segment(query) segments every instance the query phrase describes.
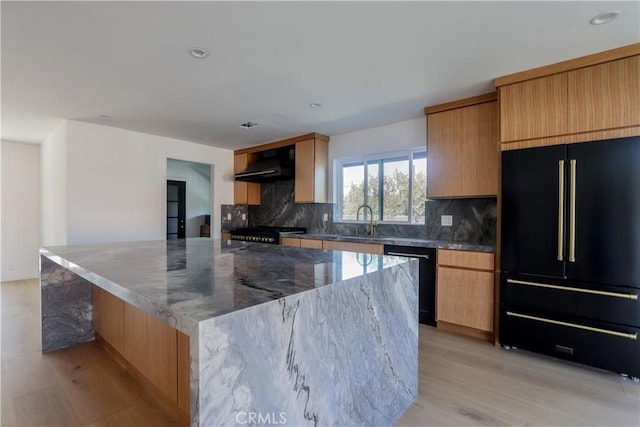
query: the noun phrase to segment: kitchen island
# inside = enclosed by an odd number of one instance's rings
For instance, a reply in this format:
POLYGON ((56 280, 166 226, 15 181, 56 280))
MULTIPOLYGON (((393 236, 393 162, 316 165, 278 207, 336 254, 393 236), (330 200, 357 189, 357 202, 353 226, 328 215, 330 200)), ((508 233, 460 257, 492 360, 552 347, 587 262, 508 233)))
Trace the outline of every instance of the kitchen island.
MULTIPOLYGON (((158 241, 41 248, 42 348, 46 352, 93 340, 96 336, 93 317, 96 289, 133 308, 154 321, 158 320, 186 338, 188 371, 187 416, 193 426, 257 424, 266 425, 392 425, 417 396, 418 342, 418 316, 417 301, 418 261, 386 256, 369 255, 355 261, 338 251, 320 251, 261 244, 199 238, 179 241, 158 241)), ((120 327, 125 336, 131 327, 126 314, 120 327)), ((124 339, 123 359, 128 359, 127 343, 124 339)), ((147 352, 148 365, 156 354, 147 352)), ((177 365, 182 360, 178 346, 177 365)))

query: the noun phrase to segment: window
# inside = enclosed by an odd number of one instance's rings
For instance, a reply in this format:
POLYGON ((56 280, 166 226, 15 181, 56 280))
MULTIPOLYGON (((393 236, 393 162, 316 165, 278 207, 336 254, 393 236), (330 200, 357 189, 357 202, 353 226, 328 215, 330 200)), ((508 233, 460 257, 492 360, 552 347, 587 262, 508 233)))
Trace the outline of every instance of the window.
MULTIPOLYGON (((426 151, 415 150, 407 152, 373 156, 359 160, 350 159, 339 161, 338 173, 337 218, 342 221, 356 221, 358 207, 365 204, 371 207, 374 220, 384 222, 424 224, 425 220, 426 180, 426 151)), ((360 213, 360 220, 370 221, 368 209, 362 209, 360 213)))

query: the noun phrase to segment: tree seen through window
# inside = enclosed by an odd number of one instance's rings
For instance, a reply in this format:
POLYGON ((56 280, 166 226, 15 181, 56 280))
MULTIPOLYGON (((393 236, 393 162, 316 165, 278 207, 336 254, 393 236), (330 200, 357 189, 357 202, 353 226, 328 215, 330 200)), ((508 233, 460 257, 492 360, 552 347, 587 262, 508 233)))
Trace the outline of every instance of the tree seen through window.
MULTIPOLYGON (((372 208, 374 220, 393 222, 424 223, 425 219, 424 215, 426 196, 426 152, 417 152, 406 156, 342 164, 342 170, 341 219, 348 221, 356 220, 356 213, 359 206, 366 204, 372 208)), ((368 222, 368 210, 362 209, 360 219, 368 222)))

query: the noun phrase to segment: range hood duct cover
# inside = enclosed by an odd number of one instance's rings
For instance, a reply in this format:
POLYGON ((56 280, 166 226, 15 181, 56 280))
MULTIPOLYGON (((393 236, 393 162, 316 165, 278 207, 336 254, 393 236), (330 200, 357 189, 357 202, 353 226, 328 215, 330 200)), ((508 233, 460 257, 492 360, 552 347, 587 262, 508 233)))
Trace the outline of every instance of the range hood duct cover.
POLYGON ((264 153, 262 158, 249 166, 244 170, 235 174, 235 179, 240 181, 251 182, 265 182, 290 179, 294 177, 294 164, 291 159, 293 152, 288 150, 284 151, 278 150, 277 152, 273 151, 264 153))

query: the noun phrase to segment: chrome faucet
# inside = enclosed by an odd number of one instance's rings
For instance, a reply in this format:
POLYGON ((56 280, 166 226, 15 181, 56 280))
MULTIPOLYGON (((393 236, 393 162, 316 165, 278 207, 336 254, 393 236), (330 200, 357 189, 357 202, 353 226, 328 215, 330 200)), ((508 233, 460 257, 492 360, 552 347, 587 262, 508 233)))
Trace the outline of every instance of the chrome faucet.
MULTIPOLYGON (((356 217, 356 221, 359 221, 359 216, 361 208, 365 208, 369 209, 370 214, 369 233, 370 236, 374 236, 375 230, 376 225, 374 224, 373 213, 372 208, 368 205, 364 204, 360 206, 359 206, 357 210, 356 217)), ((356 236, 357 234, 357 227, 356 229, 356 236)))

